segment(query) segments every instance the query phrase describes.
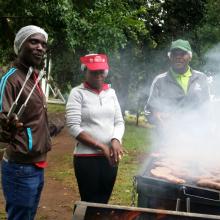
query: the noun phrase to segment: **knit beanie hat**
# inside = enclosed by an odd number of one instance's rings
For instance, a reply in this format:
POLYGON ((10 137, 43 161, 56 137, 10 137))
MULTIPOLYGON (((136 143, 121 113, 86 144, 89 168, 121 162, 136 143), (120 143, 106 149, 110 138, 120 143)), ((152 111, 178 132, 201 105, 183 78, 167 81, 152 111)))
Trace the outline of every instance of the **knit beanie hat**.
POLYGON ((44 35, 47 42, 48 38, 48 34, 41 28, 37 26, 33 25, 29 25, 27 26, 26 26, 22 28, 17 32, 14 42, 14 50, 16 55, 18 55, 18 53, 21 47, 27 38, 33 34, 40 33, 44 35))

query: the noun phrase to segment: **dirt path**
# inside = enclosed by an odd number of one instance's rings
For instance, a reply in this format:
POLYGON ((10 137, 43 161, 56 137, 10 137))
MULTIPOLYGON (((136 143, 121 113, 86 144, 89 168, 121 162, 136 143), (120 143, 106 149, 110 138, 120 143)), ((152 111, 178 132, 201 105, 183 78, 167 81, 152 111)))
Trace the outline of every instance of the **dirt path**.
MULTIPOLYGON (((52 139, 53 145, 53 149, 48 155, 48 159, 49 165, 47 169, 46 167, 45 174, 45 184, 38 210, 36 220, 72 220, 72 211, 74 204, 74 202, 80 198, 78 192, 77 186, 75 180, 72 167, 72 158, 73 144, 73 140, 68 133, 67 129, 65 127, 57 136, 52 139), (66 169, 66 167, 61 167, 63 166, 62 159, 63 156, 69 159, 68 169, 71 180, 68 182, 63 181, 53 176, 54 169, 66 169)), ((1 189, 0 190, 0 210, 3 210, 4 201, 1 189)))
POLYGON ((62 167, 62 160, 58 159, 63 155, 69 156, 69 168, 72 173, 73 174, 72 163, 73 140, 68 133, 67 129, 65 127, 57 137, 53 138, 53 147, 52 151, 48 155, 48 159, 49 165, 45 173, 45 186, 42 195, 39 208, 38 213, 36 220, 56 220, 54 219, 61 220, 70 220, 72 216, 72 211, 74 202, 80 198, 78 192, 74 176, 72 174, 72 182, 68 183, 64 183, 51 176, 50 172, 52 172, 58 167, 62 167))

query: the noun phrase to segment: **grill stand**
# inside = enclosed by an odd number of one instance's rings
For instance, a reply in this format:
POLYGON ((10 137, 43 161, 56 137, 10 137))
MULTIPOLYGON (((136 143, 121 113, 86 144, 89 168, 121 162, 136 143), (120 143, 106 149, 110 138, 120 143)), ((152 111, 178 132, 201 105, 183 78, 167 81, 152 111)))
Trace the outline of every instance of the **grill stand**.
POLYGON ((212 215, 201 214, 182 212, 164 210, 144 208, 114 205, 106 204, 90 203, 81 201, 77 201, 74 208, 72 220, 114 220, 118 219, 123 220, 135 220, 139 219, 144 220, 156 220, 160 219, 167 220, 207 220, 216 219, 220 220, 220 216, 212 215))

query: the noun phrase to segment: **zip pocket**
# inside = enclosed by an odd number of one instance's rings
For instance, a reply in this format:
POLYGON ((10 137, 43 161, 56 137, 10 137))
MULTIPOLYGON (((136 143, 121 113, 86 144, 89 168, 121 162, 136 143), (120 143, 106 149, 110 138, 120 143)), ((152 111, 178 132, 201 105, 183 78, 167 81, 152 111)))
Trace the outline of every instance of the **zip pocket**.
POLYGON ((28 141, 28 150, 31 151, 32 151, 33 144, 32 137, 32 133, 31 128, 27 128, 26 131, 27 129, 28 141))

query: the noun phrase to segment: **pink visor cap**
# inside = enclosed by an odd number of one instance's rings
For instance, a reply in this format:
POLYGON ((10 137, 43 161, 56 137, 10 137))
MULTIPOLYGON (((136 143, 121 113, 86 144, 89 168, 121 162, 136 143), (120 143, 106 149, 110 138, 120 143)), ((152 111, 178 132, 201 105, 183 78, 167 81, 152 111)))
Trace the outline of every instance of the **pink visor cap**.
POLYGON ((108 62, 107 57, 105 54, 91 54, 84 56, 80 58, 81 63, 85 65, 88 69, 92 71, 99 70, 109 70, 108 62))

